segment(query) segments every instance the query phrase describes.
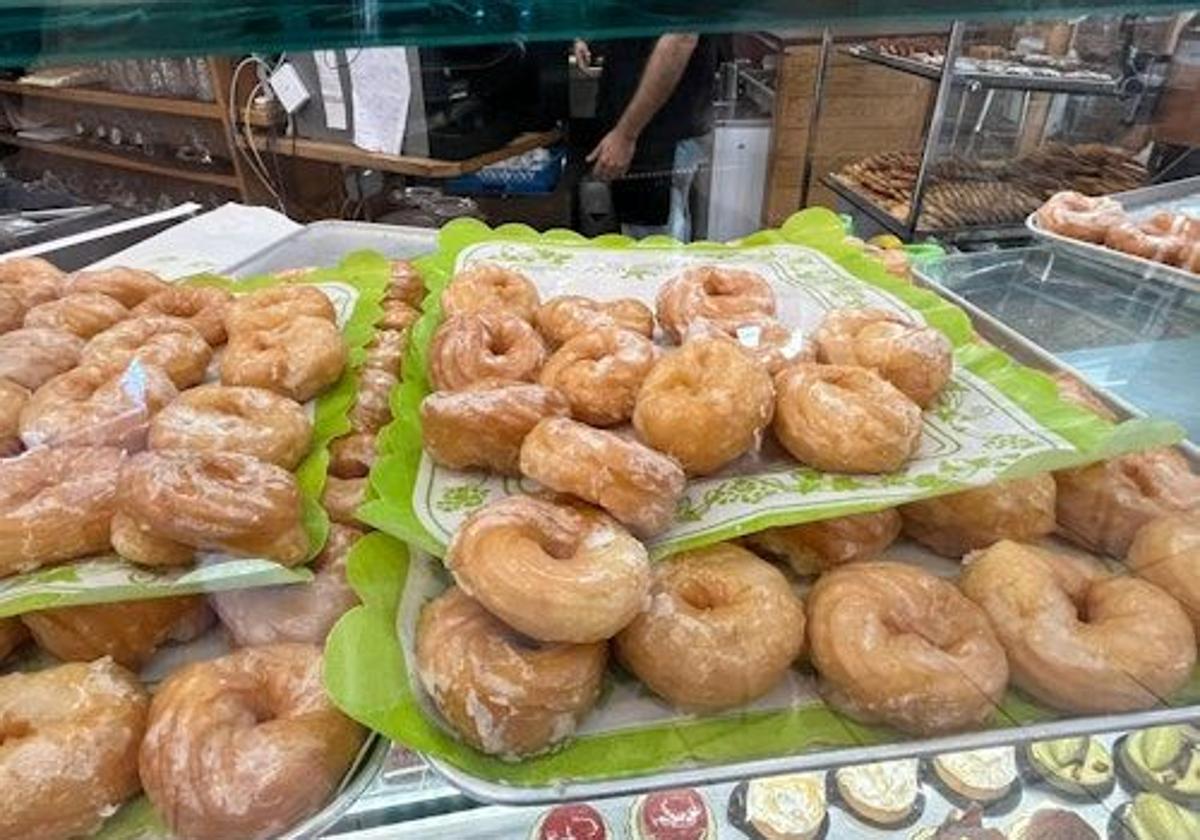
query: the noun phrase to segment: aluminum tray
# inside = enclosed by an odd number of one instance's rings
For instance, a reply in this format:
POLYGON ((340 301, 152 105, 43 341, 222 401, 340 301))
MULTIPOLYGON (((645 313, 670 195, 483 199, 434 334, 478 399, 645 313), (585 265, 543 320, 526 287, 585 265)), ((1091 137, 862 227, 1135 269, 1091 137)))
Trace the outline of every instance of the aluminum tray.
MULTIPOLYGON (((1040 228, 1034 212, 1027 217, 1025 225, 1033 235, 1063 250, 1072 252, 1088 259, 1116 267, 1132 275, 1143 279, 1174 284, 1195 291, 1200 290, 1200 276, 1191 272, 1095 244, 1080 241, 1040 228)), ((1200 218, 1200 176, 1113 194, 1109 197, 1118 201, 1133 218, 1139 219, 1160 211, 1183 212, 1200 218)))
POLYGON ((321 810, 290 830, 278 836, 277 840, 305 840, 322 836, 339 821, 342 817, 375 781, 382 770, 391 746, 387 738, 371 732, 360 751, 355 764, 332 800, 321 810))
POLYGON ((292 268, 333 266, 347 252, 362 249, 376 250, 393 259, 409 259, 436 249, 437 229, 330 220, 312 223, 274 242, 249 257, 223 269, 222 273, 238 278, 270 273, 292 268))

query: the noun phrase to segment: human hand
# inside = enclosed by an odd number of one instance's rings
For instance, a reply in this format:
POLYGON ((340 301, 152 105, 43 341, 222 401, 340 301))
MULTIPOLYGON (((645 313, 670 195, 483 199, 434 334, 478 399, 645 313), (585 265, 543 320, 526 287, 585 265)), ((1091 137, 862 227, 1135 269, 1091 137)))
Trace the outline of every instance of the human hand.
POLYGON ((590 67, 592 58, 588 44, 584 41, 580 39, 575 39, 572 50, 577 66, 581 69, 586 69, 590 67))
POLYGON ((596 177, 602 180, 614 180, 622 177, 627 172, 636 148, 636 138, 631 137, 618 129, 614 129, 606 134, 587 157, 586 161, 594 164, 593 171, 596 177))

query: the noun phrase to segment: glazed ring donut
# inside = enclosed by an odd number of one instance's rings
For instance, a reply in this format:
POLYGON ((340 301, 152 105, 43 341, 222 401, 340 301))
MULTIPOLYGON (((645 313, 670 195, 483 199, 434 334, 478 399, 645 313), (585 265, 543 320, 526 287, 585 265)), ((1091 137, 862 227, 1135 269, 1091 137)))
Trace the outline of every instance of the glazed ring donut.
POLYGON ((63 281, 66 275, 47 261, 36 257, 11 259, 0 261, 0 288, 15 295, 24 309, 28 310, 38 305, 58 298, 62 293, 63 281))
POLYGON ((534 324, 542 336, 551 347, 558 347, 577 335, 600 327, 613 324, 652 339, 654 326, 654 316, 649 308, 636 299, 626 298, 604 301, 598 301, 580 296, 567 295, 554 298, 539 307, 534 315, 534 324))
POLYGON ((0 457, 7 457, 18 453, 22 447, 20 436, 20 416, 30 397, 30 391, 9 380, 0 379, 0 457))
POLYGON ((170 284, 151 272, 122 267, 108 269, 76 272, 68 276, 65 282, 66 291, 70 294, 84 292, 92 292, 105 295, 119 302, 128 309, 134 308, 150 297, 172 288, 170 284))
POLYGON ((566 417, 570 415, 570 407, 565 397, 555 389, 536 384, 511 382, 503 380, 481 380, 458 392, 438 392, 428 395, 422 402, 420 412, 424 448, 435 463, 454 469, 480 468, 506 475, 519 475, 520 448, 526 436, 540 420, 549 417, 566 417))
POLYGON ((429 351, 429 370, 431 381, 436 390, 461 390, 472 383, 484 379, 507 379, 517 381, 533 381, 542 367, 545 357, 545 348, 539 336, 526 320, 505 312, 485 311, 451 318, 443 323, 434 334, 429 351))
POLYGON ((72 369, 78 365, 85 342, 78 337, 65 331, 49 329, 20 329, 0 335, 0 378, 7 379, 29 389, 36 389, 53 377, 72 369))
POLYGON ((1172 264, 1178 262, 1186 241, 1182 236, 1162 229, 1148 222, 1127 222, 1109 227, 1103 242, 1107 247, 1152 261, 1172 264))
POLYGON ((555 491, 568 493, 599 506, 640 535, 648 538, 666 529, 673 520, 676 504, 686 485, 685 474, 676 461, 634 441, 628 440, 610 431, 595 429, 567 418, 551 417, 540 421, 527 435, 521 447, 519 464, 522 474, 555 491))
POLYGON ((37 448, 18 457, 0 460, 0 577, 34 569, 46 565, 106 551, 109 547, 109 524, 114 512, 118 475, 123 457, 120 450, 113 448, 37 448))
POLYGON ((1004 652, 983 611, 959 592, 954 585, 918 567, 894 562, 867 562, 841 567, 820 576, 807 598, 811 662, 822 677, 821 692, 830 705, 864 723, 883 723, 909 733, 925 735, 976 727, 990 719, 1004 692, 1009 674, 1004 652))
POLYGON ((593 426, 605 427, 624 423, 632 416, 639 390, 658 357, 656 346, 643 335, 614 326, 605 326, 575 335, 551 355, 541 370, 537 380, 543 385, 556 389, 566 397, 574 417, 593 426))
POLYGON ((0 334, 15 330, 22 326, 27 309, 22 303, 19 296, 15 292, 0 286, 0 334))
POLYGON ((309 538, 303 526, 301 494, 294 475, 283 469, 243 454, 202 452, 142 452, 127 461, 121 471, 112 536, 114 548, 127 559, 146 565, 162 565, 157 555, 138 555, 136 542, 126 538, 129 531, 194 549, 220 551, 239 556, 263 557, 289 566, 305 561, 309 550, 309 538))
POLYGON ((358 371, 357 391, 354 404, 348 414, 353 431, 375 434, 391 421, 392 415, 390 399, 393 388, 398 384, 398 378, 394 373, 376 368, 364 367, 358 371))
POLYGON ((304 643, 323 646, 329 632, 340 617, 360 602, 346 578, 346 566, 349 553, 364 533, 361 529, 335 523, 331 525, 327 543, 313 563, 314 579, 307 584, 258 587, 212 593, 210 597, 217 614, 237 646, 246 647, 287 642, 304 643))
POLYGON ((1103 243, 1109 228, 1125 221, 1125 215, 1122 206, 1113 199, 1105 197, 1088 197, 1077 192, 1066 191, 1055 194, 1035 212, 1039 227, 1071 238, 1098 244, 1103 243))
POLYGON ((143 363, 164 369, 178 388, 187 388, 199 383, 203 380, 212 355, 211 349, 200 334, 184 320, 173 317, 146 315, 130 319, 111 328, 93 338, 85 347, 81 357, 81 365, 97 365, 112 370, 122 370, 135 358, 143 363))
POLYGON ((646 376, 637 394, 632 420, 639 438, 650 446, 676 458, 689 475, 708 475, 760 445, 763 431, 771 421, 775 406, 774 388, 767 371, 733 341, 725 337, 711 338, 689 338, 679 349, 665 355, 646 376))
POLYGON ((27 630, 18 618, 0 618, 0 664, 22 645, 29 637, 27 630))
POLYGON ((1051 533, 1055 528, 1055 481, 1049 473, 1031 477, 1000 482, 952 494, 913 502, 900 507, 905 534, 943 556, 958 559, 970 551, 985 548, 1001 540, 1034 541, 1051 533))
POLYGON ((536 643, 517 634, 455 586, 422 607, 416 631, 416 660, 421 682, 445 720, 468 744, 486 753, 510 759, 539 753, 567 739, 598 699, 607 658, 607 645, 603 642, 581 645, 536 643))
POLYGON ((402 363, 408 344, 408 334, 403 331, 378 329, 371 341, 367 346, 363 365, 367 368, 382 370, 395 375, 400 375, 402 363))
POLYGON ((901 517, 894 508, 874 512, 851 515, 796 525, 771 528, 746 537, 745 542, 750 546, 773 557, 783 558, 798 575, 815 575, 845 564, 875 559, 895 541, 901 531, 901 517))
POLYGON ((148 798, 176 836, 190 838, 265 838, 279 835, 319 809, 334 795, 356 758, 365 737, 363 728, 334 707, 321 685, 322 659, 320 648, 299 643, 243 648, 220 658, 191 664, 172 673, 158 688, 151 703, 148 724, 139 757, 140 778, 148 798))
POLYGON ((133 309, 134 315, 162 315, 182 319, 192 326, 212 348, 226 342, 225 316, 234 298, 230 293, 215 287, 196 286, 192 287, 171 287, 147 298, 133 309))
POLYGON ((1177 600, 1191 619, 1194 629, 1200 634, 1200 512, 1194 511, 1190 513, 1169 515, 1153 520, 1138 530, 1125 562, 1136 575, 1158 586, 1177 600))
POLYGON ((897 470, 917 451, 921 432, 921 411, 914 402, 876 373, 866 368, 828 365, 798 364, 784 370, 775 377, 776 401, 774 428, 778 440, 799 461, 819 470, 850 473, 885 473, 897 470))
POLYGON ((724 332, 731 333, 745 323, 758 321, 765 316, 774 316, 776 309, 775 296, 767 281, 761 276, 751 271, 711 266, 701 266, 688 269, 669 280, 660 288, 656 301, 656 310, 659 323, 674 342, 682 341, 692 323, 698 319, 704 319, 711 322, 724 332))
POLYGON ((805 609, 782 573, 770 564, 735 544, 723 543, 682 553, 654 564, 649 603, 615 639, 615 652, 620 661, 654 692, 678 707, 691 710, 716 710, 747 704, 773 689, 801 653, 805 635, 805 609))
POLYGON ((91 338, 129 317, 129 310, 117 301, 103 294, 92 292, 76 292, 36 306, 28 310, 24 320, 24 326, 30 328, 43 328, 64 330, 85 339, 91 338))
POLYGON ((524 496, 509 496, 479 509, 463 523, 447 550, 446 564, 461 589, 514 629, 541 642, 596 643, 609 639, 640 611, 650 586, 650 565, 645 548, 610 517, 593 509, 524 496))
POLYGON ((1196 644, 1191 621, 1173 597, 1152 584, 1132 576, 1110 576, 1082 560, 1006 540, 970 557, 959 582, 963 592, 984 609, 1007 653, 1014 684, 1052 708, 1087 714, 1129 711, 1159 706, 1188 681, 1196 661, 1196 644))
POLYGON ((321 498, 321 504, 332 522, 347 525, 359 525, 355 511, 366 500, 367 478, 342 479, 328 474, 321 498))
POLYGON ((448 319, 456 316, 498 311, 513 315, 527 322, 531 322, 540 303, 540 297, 536 286, 524 275, 517 271, 489 263, 480 263, 457 272, 441 294, 440 302, 444 317, 448 319))
POLYGON ((194 639, 212 624, 212 615, 203 596, 182 596, 58 608, 22 614, 21 620, 30 631, 39 647, 61 660, 87 662, 107 656, 122 666, 137 671, 150 659, 159 647, 169 642, 185 642, 194 639))
POLYGON ((1137 531, 1151 520, 1163 515, 1200 506, 1200 477, 1191 472, 1187 459, 1175 449, 1163 448, 1126 455, 1088 466, 1056 472, 1056 517, 1062 535, 1087 549, 1119 558, 1124 558, 1137 531))
POLYGON ((392 260, 391 265, 389 283, 383 299, 387 301, 399 301, 416 308, 420 308, 426 295, 426 288, 420 274, 410 261, 404 260, 392 260))
POLYGON ((300 316, 271 329, 230 330, 228 343, 220 359, 220 377, 223 384, 262 387, 276 392, 299 402, 306 402, 335 384, 342 375, 349 355, 340 331, 330 319, 308 316, 300 316))
POLYGON ((376 435, 369 433, 356 433, 352 432, 333 441, 329 446, 330 460, 328 470, 330 474, 342 479, 357 478, 364 478, 368 476, 377 456, 376 435))
POLYGON ((168 405, 151 420, 148 442, 150 449, 243 453, 288 470, 295 469, 308 451, 312 438, 312 422, 303 407, 294 401, 265 389, 207 384, 186 391, 168 405))
POLYGON ((107 658, 93 662, 66 664, 31 673, 13 673, 0 678, 0 739, 5 744, 0 756, 0 836, 63 840, 94 835, 119 806, 139 792, 138 749, 146 724, 149 697, 133 675, 107 658))
POLYGON ((25 447, 79 445, 117 446, 132 451, 143 450, 150 421, 155 414, 177 397, 178 392, 165 372, 155 366, 139 364, 121 372, 86 364, 50 380, 33 393, 21 413, 20 435, 25 447))
POLYGON ((303 316, 326 320, 336 325, 336 313, 330 299, 314 285, 296 284, 269 287, 235 297, 225 313, 225 325, 228 335, 233 337, 237 332, 273 329, 303 316))
POLYGON ((414 307, 402 301, 396 300, 384 300, 382 304, 382 314, 375 324, 378 329, 397 331, 407 331, 421 316, 421 312, 414 307))
POLYGON ((765 317, 760 319, 739 324, 730 332, 726 332, 712 322, 700 318, 689 325, 685 341, 698 337, 728 336, 732 338, 772 376, 795 362, 816 362, 816 347, 800 330, 795 330, 774 319, 765 317))

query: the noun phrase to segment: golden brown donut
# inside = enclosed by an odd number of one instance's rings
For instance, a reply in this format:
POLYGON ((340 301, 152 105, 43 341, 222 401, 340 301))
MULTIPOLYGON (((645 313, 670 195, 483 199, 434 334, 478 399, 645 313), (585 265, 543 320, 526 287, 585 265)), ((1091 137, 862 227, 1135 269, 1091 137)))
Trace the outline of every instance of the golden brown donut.
POLYGON ((140 748, 139 767, 143 787, 152 804, 177 838, 263 838, 276 836, 315 812, 332 797, 356 758, 365 736, 363 728, 340 712, 327 697, 321 683, 322 657, 319 647, 300 644, 280 644, 239 650, 218 659, 195 663, 175 671, 160 685, 151 703, 146 734, 140 748))
POLYGON ((650 565, 645 548, 614 520, 595 509, 526 496, 508 496, 479 509, 462 524, 448 548, 446 563, 461 589, 514 629, 541 642, 589 643, 606 640, 626 625, 641 608, 650 586, 650 565))
POLYGON ((151 420, 148 440, 149 448, 156 450, 226 451, 243 453, 290 470, 294 469, 308 452, 312 438, 312 423, 307 413, 299 403, 265 389, 207 384, 184 391, 151 420))
POLYGON ((34 569, 44 565, 102 552, 109 548, 109 525, 114 512, 118 474, 123 458, 121 451, 114 448, 65 447, 56 449, 41 448, 27 452, 18 457, 0 460, 0 577, 34 569))
POLYGON ((1200 506, 1200 477, 1193 474, 1185 457, 1171 448, 1161 448, 1127 455, 1081 468, 1057 471, 1054 475, 1057 487, 1056 513, 1060 531, 1066 538, 1090 550, 1120 558, 1124 557, 1138 529, 1151 520, 1165 514, 1183 511, 1200 506))
POLYGON ((774 430, 781 444, 799 461, 820 470, 851 473, 885 473, 899 469, 917 450, 921 432, 921 411, 914 402, 872 370, 856 367, 799 363, 783 370, 775 377, 776 399, 774 430))
POLYGON ((948 495, 918 501, 901 506, 905 534, 941 555, 957 559, 970 551, 985 548, 1001 540, 1034 541, 1053 532, 1055 528, 1055 481, 1049 473, 1026 478, 1000 482, 948 495))
POLYGON ((435 390, 460 390, 474 382, 484 379, 507 379, 519 381, 534 381, 545 359, 545 348, 539 336, 529 323, 508 312, 485 311, 448 319, 435 332, 429 351, 429 373, 435 390))
POLYGON ((336 313, 330 299, 316 286, 301 284, 268 287, 235 297, 225 313, 225 328, 230 337, 239 332, 273 329, 304 316, 325 320, 336 325, 336 313))
POLYGON ((329 474, 345 479, 362 478, 368 476, 377 456, 376 436, 370 433, 352 432, 333 441, 329 446, 330 460, 328 470, 329 474))
POLYGON ((382 314, 375 324, 378 329, 397 331, 406 331, 420 318, 421 312, 414 307, 402 301, 396 300, 383 300, 382 305, 382 314))
POLYGON ((0 458, 17 454, 23 446, 20 437, 20 420, 21 414, 30 397, 30 391, 9 380, 0 379, 0 458))
POLYGON ((538 380, 541 384, 558 390, 567 398, 574 418, 591 425, 602 427, 617 425, 631 419, 639 389, 658 358, 657 347, 643 335, 614 326, 602 326, 575 335, 550 356, 539 373, 538 380))
MULTIPOLYGON (((145 452, 128 459, 121 471, 117 497, 117 518, 137 532, 195 549, 226 552, 233 555, 263 557, 289 566, 303 561, 309 552, 309 539, 302 523, 301 493, 292 473, 243 454, 203 452, 145 452)), ((124 558, 146 565, 160 565, 159 557, 142 555, 119 534, 114 522, 113 546, 124 558)))
POLYGON ((225 317, 234 297, 228 292, 217 287, 190 286, 186 287, 172 287, 146 298, 133 309, 133 315, 161 315, 182 319, 192 326, 210 346, 217 346, 226 342, 225 317))
POLYGON ((184 320, 165 316, 146 315, 132 318, 106 330, 89 341, 81 355, 81 364, 101 366, 113 370, 123 370, 136 358, 144 364, 163 368, 178 388, 187 388, 199 383, 203 380, 212 355, 211 349, 198 332, 184 320))
POLYGON ((64 330, 85 339, 89 339, 129 317, 129 310, 112 298, 99 293, 89 292, 76 292, 36 306, 27 311, 24 321, 24 327, 64 330))
POLYGON ((23 304, 19 295, 8 288, 0 286, 0 334, 15 330, 22 326, 27 309, 23 304))
POLYGON ((74 445, 117 446, 134 452, 144 448, 150 419, 179 393, 165 372, 149 364, 135 364, 127 370, 114 373, 112 369, 84 365, 53 378, 35 391, 21 412, 20 435, 25 447, 74 445))
POLYGON ((331 525, 327 543, 313 563, 314 579, 309 583, 263 587, 217 592, 210 596, 214 608, 236 645, 243 647, 289 642, 323 645, 329 632, 340 617, 360 601, 345 577, 348 556, 355 543, 365 534, 361 529, 335 523, 331 525))
POLYGON ((384 296, 385 301, 396 300, 414 307, 420 307, 426 295, 426 291, 423 279, 412 263, 406 260, 392 260, 390 270, 389 283, 384 296))
POLYGON ((100 293, 120 302, 124 307, 131 309, 137 306, 150 297, 169 289, 171 285, 152 272, 124 267, 115 267, 110 269, 90 270, 82 270, 69 275, 65 282, 65 291, 69 294, 84 292, 100 293))
POLYGON ((568 295, 554 298, 538 307, 534 317, 534 324, 547 343, 553 347, 558 347, 577 335, 601 326, 615 325, 650 338, 653 336, 654 318, 652 311, 638 300, 629 298, 599 301, 580 296, 568 295))
POLYGON ((751 271, 713 266, 699 266, 687 269, 669 280, 660 288, 656 300, 656 312, 659 323, 673 341, 680 343, 694 321, 701 319, 711 322, 724 332, 731 333, 740 325, 774 315, 776 310, 775 296, 767 281, 761 276, 751 271))
POLYGON ((507 475, 520 475, 519 462, 521 445, 529 431, 541 420, 548 417, 566 417, 570 415, 569 402, 558 390, 537 384, 488 379, 475 382, 458 392, 434 392, 422 401, 420 412, 424 448, 434 462, 455 469, 481 468, 507 475))
POLYGON ((1193 629, 1200 633, 1200 512, 1165 515, 1153 520, 1139 529, 1130 547, 1126 562, 1134 574, 1160 587, 1178 601, 1193 623, 1193 629))
POLYGON ((1184 269, 1200 275, 1200 240, 1188 242, 1181 251, 1179 259, 1179 266, 1184 269))
POLYGON ((681 553, 654 564, 649 603, 615 639, 615 650, 619 660, 655 693, 683 709, 714 710, 743 705, 763 695, 776 685, 802 651, 805 633, 804 606, 780 571, 750 552, 731 543, 723 543, 681 553))
POLYGON ((445 318, 484 312, 501 312, 513 315, 527 322, 532 321, 541 300, 535 284, 518 271, 490 263, 480 263, 459 271, 443 291, 440 298, 442 311, 445 318))
POLYGON ((187 642, 202 633, 213 620, 203 596, 182 596, 58 608, 28 613, 21 616, 21 620, 30 631, 39 647, 61 660, 86 662, 108 656, 121 665, 136 671, 146 663, 161 645, 171 642, 187 642))
POLYGON ((896 313, 877 309, 838 309, 828 313, 815 335, 819 361, 830 364, 867 367, 878 373, 920 406, 927 407, 934 401, 950 377, 953 365, 952 346, 942 333, 931 327, 917 324, 896 313))
POLYGON ((15 673, 0 677, 0 828, 0 836, 7 838, 27 837, 42 840, 62 840, 93 835, 119 806, 139 792, 138 750, 146 725, 149 697, 133 675, 107 658, 90 663, 70 663, 32 673, 15 673))
POLYGON ((632 418, 638 436, 648 445, 677 459, 689 475, 707 475, 759 446, 763 431, 770 422, 774 409, 774 389, 767 371, 733 341, 724 337, 698 337, 688 339, 680 348, 664 356, 647 375, 637 396, 632 418))
POLYGON ((527 435, 521 446, 519 465, 522 474, 552 490, 570 494, 599 506, 643 537, 653 536, 667 528, 673 520, 676 504, 686 485, 685 473, 675 460, 634 441, 628 440, 610 431, 595 429, 567 418, 551 417, 540 421, 527 435))
POLYGON ((1096 395, 1088 386, 1073 375, 1064 372, 1060 372, 1052 375, 1052 379, 1056 382, 1060 399, 1087 410, 1100 417, 1114 423, 1119 418, 1096 395))
POLYGON ((15 618, 0 618, 0 664, 16 650, 29 638, 29 634, 19 619, 15 618))
POLYGON ((1054 195, 1035 212, 1040 228, 1075 239, 1099 244, 1103 242, 1109 229, 1125 220, 1124 210, 1119 203, 1108 197, 1089 197, 1073 191, 1062 191, 1054 195))
POLYGON ((810 656, 821 677, 821 693, 831 705, 853 718, 868 723, 884 723, 906 732, 926 735, 980 726, 990 719, 1005 690, 1009 674, 1005 654, 983 611, 960 593, 954 585, 916 566, 884 561, 847 565, 821 575, 807 598, 810 656))
POLYGON ((0 378, 5 378, 31 390, 38 388, 48 380, 77 366, 85 343, 82 339, 65 331, 49 329, 20 329, 0 335, 0 378))
POLYGON ((22 307, 26 310, 45 302, 58 298, 62 292, 64 273, 45 260, 35 257, 11 259, 0 261, 0 288, 5 290, 16 296, 22 307))
POLYGON ((318 395, 336 383, 343 373, 347 360, 347 348, 340 332, 330 319, 308 316, 299 316, 273 328, 261 329, 230 330, 228 343, 220 360, 220 376, 223 384, 252 386, 266 388, 303 403, 318 395))
POLYGON ((1179 261, 1183 248, 1187 241, 1177 232, 1169 221, 1165 225, 1159 220, 1148 220, 1141 222, 1129 221, 1114 225, 1107 230, 1104 239, 1104 246, 1153 261, 1173 264, 1179 261))
POLYGON ((717 325, 704 319, 697 319, 690 324, 685 340, 702 336, 727 336, 732 338, 772 376, 795 362, 816 362, 816 347, 800 330, 793 329, 774 319, 765 317, 739 324, 728 333, 717 325))
POLYGON ((869 513, 857 514, 790 526, 770 528, 744 538, 748 545, 771 556, 784 559, 798 575, 814 575, 848 563, 870 560, 882 554, 900 533, 901 521, 899 513, 893 508, 869 513))
POLYGON ((463 740, 480 751, 510 759, 542 752, 568 738, 599 697, 607 656, 607 645, 603 642, 580 645, 535 642, 518 635, 455 586, 422 607, 416 634, 417 667, 421 682, 444 719, 463 740))
POLYGON ((331 521, 345 525, 357 525, 358 521, 355 512, 365 499, 367 486, 367 478, 359 478, 343 479, 330 475, 326 477, 326 482, 321 499, 321 505, 326 511, 331 521))
POLYGON ((366 347, 364 367, 386 371, 398 376, 401 371, 402 361, 408 345, 408 332, 400 330, 382 330, 377 330, 370 343, 366 347))
POLYGON ((1162 704, 1189 679, 1196 660, 1196 644, 1192 624, 1179 604, 1163 590, 1137 577, 1108 575, 1090 562, 1012 541, 1002 541, 970 557, 958 583, 965 594, 984 609, 1006 651, 1015 685, 1053 708, 1080 713, 1107 713, 1149 708, 1162 704))
POLYGON ((392 420, 392 416, 390 400, 392 391, 399 381, 397 374, 376 368, 364 367, 358 371, 358 385, 355 401, 349 413, 349 418, 353 431, 375 434, 392 420))

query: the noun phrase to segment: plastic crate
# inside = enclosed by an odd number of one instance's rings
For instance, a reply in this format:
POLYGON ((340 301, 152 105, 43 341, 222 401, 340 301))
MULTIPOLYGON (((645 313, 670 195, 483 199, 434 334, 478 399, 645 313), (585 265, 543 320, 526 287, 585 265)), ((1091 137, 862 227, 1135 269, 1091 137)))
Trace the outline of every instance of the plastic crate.
POLYGON ((537 166, 528 168, 517 168, 495 164, 445 182, 444 189, 447 193, 462 195, 544 195, 554 191, 562 175, 566 154, 564 147, 549 148, 549 157, 537 166))

